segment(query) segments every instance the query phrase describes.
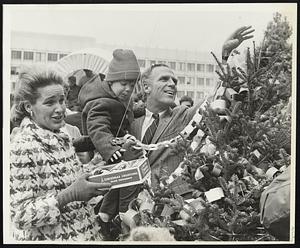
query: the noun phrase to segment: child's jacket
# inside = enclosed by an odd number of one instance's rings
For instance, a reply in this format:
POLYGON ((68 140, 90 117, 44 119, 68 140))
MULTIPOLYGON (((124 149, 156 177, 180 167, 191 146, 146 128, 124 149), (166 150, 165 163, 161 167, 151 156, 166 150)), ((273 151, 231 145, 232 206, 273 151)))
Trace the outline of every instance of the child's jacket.
POLYGON ((133 118, 132 105, 130 105, 126 113, 126 107, 127 103, 120 102, 106 81, 103 81, 97 76, 82 86, 78 97, 79 103, 82 109, 82 127, 83 135, 88 135, 91 139, 96 149, 107 162, 115 152, 121 148, 119 145, 114 145, 112 141, 116 136, 121 137, 125 135, 133 118), (122 125, 120 126, 123 117, 124 119, 122 125), (120 127, 119 133, 117 134, 119 127, 120 127))

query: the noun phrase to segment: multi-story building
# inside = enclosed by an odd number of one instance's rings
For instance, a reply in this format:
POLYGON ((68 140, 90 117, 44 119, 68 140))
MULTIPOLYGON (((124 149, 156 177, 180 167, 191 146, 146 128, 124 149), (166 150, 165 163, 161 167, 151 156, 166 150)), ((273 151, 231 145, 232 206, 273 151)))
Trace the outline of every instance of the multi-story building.
MULTIPOLYGON (((203 99, 208 94, 212 91, 215 86, 217 78, 216 76, 217 64, 210 53, 186 51, 170 49, 126 46, 121 47, 133 49, 137 57, 142 70, 151 65, 157 63, 164 63, 168 64, 178 78, 178 86, 177 101, 184 95, 188 95, 196 102, 203 99)), ((87 37, 63 35, 57 35, 15 31, 11 33, 11 88, 14 90, 17 75, 21 66, 37 63, 50 64, 55 62, 72 52, 89 47, 98 47, 111 51, 121 45, 110 45, 97 43, 95 38, 87 37)))
POLYGON ((68 54, 74 51, 82 49, 86 47, 92 47, 96 46, 96 41, 94 38, 77 36, 63 35, 57 35, 37 33, 15 31, 11 31, 11 86, 12 92, 15 87, 15 83, 20 69, 23 65, 40 64, 52 64, 54 63, 68 54))

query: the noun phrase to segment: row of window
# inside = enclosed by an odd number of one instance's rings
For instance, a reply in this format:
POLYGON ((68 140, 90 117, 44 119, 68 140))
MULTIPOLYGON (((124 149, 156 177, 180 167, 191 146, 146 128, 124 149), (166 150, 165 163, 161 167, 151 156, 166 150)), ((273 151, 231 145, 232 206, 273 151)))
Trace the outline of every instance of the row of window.
MULTIPOLYGON (((214 86, 214 82, 213 78, 201 78, 197 77, 197 84, 196 86, 202 87, 207 86, 205 87, 210 87, 214 86)), ((184 85, 185 83, 188 85, 194 86, 195 84, 195 78, 193 77, 187 77, 179 76, 178 79, 178 85, 184 85)), ((11 75, 17 75, 18 73, 18 67, 16 66, 11 66, 11 75)))
MULTIPOLYGON (((57 61, 57 60, 62 58, 68 54, 49 53, 41 52, 23 51, 23 60, 26 60, 40 62, 45 62, 47 57, 47 61, 57 61)), ((14 50, 12 50, 11 53, 11 59, 14 60, 22 60, 22 51, 14 50)))
POLYGON ((186 95, 192 98, 193 100, 195 96, 195 92, 196 94, 196 99, 204 99, 205 93, 206 92, 200 91, 195 91, 197 92, 191 91, 177 91, 177 97, 179 100, 182 96, 186 95))
MULTIPOLYGON (((204 86, 208 87, 212 87, 214 84, 214 79, 212 78, 201 78, 197 77, 196 80, 196 85, 200 87, 204 87, 204 86)), ((178 85, 183 85, 185 84, 194 86, 195 84, 195 78, 193 77, 187 77, 179 76, 178 79, 178 85)))
MULTIPOLYGON (((193 63, 177 62, 172 62, 149 60, 149 66, 150 66, 157 63, 160 64, 160 63, 169 65, 172 70, 184 71, 193 72, 197 71, 198 72, 205 72, 212 73, 215 71, 213 70, 218 70, 218 66, 216 64, 216 66, 212 64, 197 64, 193 63), (206 71, 205 69, 206 67, 206 71)), ((140 67, 146 67, 146 60, 142 59, 138 59, 138 64, 139 62, 140 67)))

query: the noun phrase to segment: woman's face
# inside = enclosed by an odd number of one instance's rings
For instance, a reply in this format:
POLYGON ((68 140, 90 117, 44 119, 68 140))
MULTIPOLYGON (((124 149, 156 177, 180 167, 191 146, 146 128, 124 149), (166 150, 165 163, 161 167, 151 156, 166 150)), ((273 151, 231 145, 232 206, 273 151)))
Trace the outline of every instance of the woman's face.
POLYGON ((57 85, 51 85, 44 87, 38 89, 39 97, 36 102, 36 103, 30 106, 32 113, 32 118, 40 127, 51 130, 58 130, 65 124, 64 121, 66 107, 65 102, 65 98, 63 86, 55 84, 57 85))

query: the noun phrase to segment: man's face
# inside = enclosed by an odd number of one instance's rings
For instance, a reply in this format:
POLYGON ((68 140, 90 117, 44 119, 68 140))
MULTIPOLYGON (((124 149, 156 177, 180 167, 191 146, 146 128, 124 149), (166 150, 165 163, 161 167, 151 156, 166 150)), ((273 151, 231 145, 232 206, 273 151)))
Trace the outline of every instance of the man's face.
POLYGON ((151 102, 151 104, 159 105, 160 107, 164 109, 168 107, 173 106, 177 89, 177 80, 174 75, 173 71, 169 68, 167 67, 162 66, 158 67, 154 67, 148 80, 148 82, 149 92, 147 98, 147 102, 151 102))
POLYGON ((182 100, 181 105, 189 107, 189 108, 193 106, 192 105, 190 101, 183 101, 182 100))

